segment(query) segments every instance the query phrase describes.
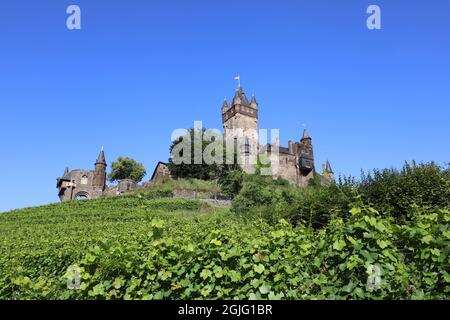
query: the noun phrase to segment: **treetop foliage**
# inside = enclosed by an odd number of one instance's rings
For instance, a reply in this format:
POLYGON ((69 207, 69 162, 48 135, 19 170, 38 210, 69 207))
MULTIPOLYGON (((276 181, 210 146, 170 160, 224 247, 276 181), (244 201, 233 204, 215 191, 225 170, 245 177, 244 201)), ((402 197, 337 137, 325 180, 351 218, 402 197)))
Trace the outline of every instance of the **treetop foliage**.
POLYGON ((139 163, 133 159, 128 157, 124 157, 120 156, 118 159, 111 164, 112 169, 108 177, 111 182, 118 181, 125 179, 131 179, 137 183, 141 182, 146 174, 146 170, 142 163, 139 163))

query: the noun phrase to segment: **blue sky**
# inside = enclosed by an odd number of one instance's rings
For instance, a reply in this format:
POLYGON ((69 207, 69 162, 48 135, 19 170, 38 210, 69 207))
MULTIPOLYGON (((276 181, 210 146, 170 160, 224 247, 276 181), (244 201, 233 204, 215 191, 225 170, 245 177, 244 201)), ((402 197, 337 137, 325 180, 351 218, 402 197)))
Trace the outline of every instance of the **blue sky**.
POLYGON ((66 167, 90 169, 102 145, 109 163, 122 154, 144 163, 150 176, 157 160, 167 160, 171 134, 174 129, 192 127, 194 120, 202 120, 206 128, 221 128, 220 108, 224 97, 232 98, 236 85, 233 77, 240 72, 244 89, 249 96, 254 92, 260 105, 260 128, 280 128, 281 141, 298 140, 305 123, 313 139, 317 166, 329 159, 336 173, 359 176, 361 169, 401 167, 405 160, 449 162, 450 74, 450 1, 315 0, 305 1, 223 0, 83 1, 16 1, 3 1, 0 12, 0 109, 1 113, 0 140, 1 156, 0 211, 58 201, 55 180, 66 167), (371 4, 380 5, 382 12, 382 31, 369 31, 366 26, 366 9, 371 4), (82 13, 82 30, 69 31, 66 27, 66 7, 71 4, 80 5, 82 13))

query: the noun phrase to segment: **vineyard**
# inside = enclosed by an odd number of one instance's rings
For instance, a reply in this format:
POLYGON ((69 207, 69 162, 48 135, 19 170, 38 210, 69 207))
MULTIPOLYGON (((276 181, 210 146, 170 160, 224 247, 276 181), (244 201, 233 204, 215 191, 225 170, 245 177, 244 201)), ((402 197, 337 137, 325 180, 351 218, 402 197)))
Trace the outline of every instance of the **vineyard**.
MULTIPOLYGON (((248 217, 238 211, 246 205, 241 198, 247 189, 255 191, 244 183, 241 194, 236 197, 232 207, 218 207, 196 199, 175 199, 170 197, 170 191, 151 190, 130 195, 75 202, 69 202, 8 212, 0 215, 0 299, 448 299, 450 295, 449 249, 450 245, 450 212, 447 205, 412 204, 405 215, 386 214, 374 200, 370 206, 364 198, 370 191, 356 195, 347 209, 342 209, 342 205, 328 204, 329 217, 324 220, 321 214, 311 214, 316 210, 310 197, 320 197, 324 190, 309 191, 298 198, 289 193, 288 187, 269 188, 280 194, 273 203, 265 202, 263 206, 272 212, 293 210, 294 214, 268 217, 266 211, 257 209, 248 211, 248 217), (303 208, 309 206, 309 216, 279 203, 284 196, 291 204, 301 200, 303 208)), ((355 195, 355 188, 348 193, 355 195)), ((267 194, 263 186, 260 191, 267 194)))

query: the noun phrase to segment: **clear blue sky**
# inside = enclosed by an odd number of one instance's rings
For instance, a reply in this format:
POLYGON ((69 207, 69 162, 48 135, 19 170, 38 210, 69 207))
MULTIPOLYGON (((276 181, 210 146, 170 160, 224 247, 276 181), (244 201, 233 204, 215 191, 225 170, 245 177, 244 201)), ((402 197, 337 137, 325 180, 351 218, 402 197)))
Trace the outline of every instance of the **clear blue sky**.
POLYGON ((120 155, 130 156, 144 163, 150 176, 157 160, 167 160, 171 134, 174 129, 193 127, 193 120, 202 120, 205 127, 221 128, 220 108, 224 97, 232 98, 235 88, 234 74, 241 73, 243 87, 249 95, 254 92, 260 104, 260 128, 281 128, 281 142, 299 139, 303 124, 307 125, 314 142, 317 167, 328 158, 336 173, 359 176, 361 169, 401 167, 404 160, 449 162, 450 76, 450 1, 319 0, 301 1, 227 0, 77 1, 10 1, 3 1, 0 10, 0 76, 1 146, 0 211, 58 201, 55 178, 63 173, 64 167, 90 169, 101 147, 105 147, 106 156, 109 163, 120 155), (82 9, 82 30, 69 32, 66 27, 66 7, 77 3, 82 9), (366 8, 371 4, 380 5, 382 12, 382 31, 369 31, 366 26, 366 8))

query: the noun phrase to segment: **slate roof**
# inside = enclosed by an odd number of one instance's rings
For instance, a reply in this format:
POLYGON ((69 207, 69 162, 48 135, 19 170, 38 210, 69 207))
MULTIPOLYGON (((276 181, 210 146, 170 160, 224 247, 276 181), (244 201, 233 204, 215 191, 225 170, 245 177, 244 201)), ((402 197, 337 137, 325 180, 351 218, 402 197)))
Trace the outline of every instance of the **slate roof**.
POLYGON ((160 161, 159 161, 155 167, 155 168, 151 177, 150 181, 152 181, 153 180, 155 175, 156 175, 157 170, 160 164, 167 166, 168 166, 168 163, 160 161))
POLYGON ((102 150, 100 152, 95 164, 104 164, 106 165, 105 155, 104 152, 103 147, 102 150))
POLYGON ((232 105, 239 104, 246 106, 250 106, 250 104, 247 97, 246 98, 245 92, 244 92, 242 87, 239 87, 236 91, 235 96, 234 96, 232 105))
POLYGON ((302 140, 305 139, 311 139, 310 135, 309 134, 306 129, 306 127, 303 132, 302 140))
POLYGON ((327 173, 334 173, 328 160, 326 162, 326 167, 325 169, 327 173))
MULTIPOLYGON (((280 145, 279 148, 279 153, 286 154, 292 154, 289 152, 289 148, 284 147, 280 145)), ((272 146, 272 144, 266 144, 263 148, 262 150, 264 151, 267 150, 269 152, 271 152, 272 146)))

